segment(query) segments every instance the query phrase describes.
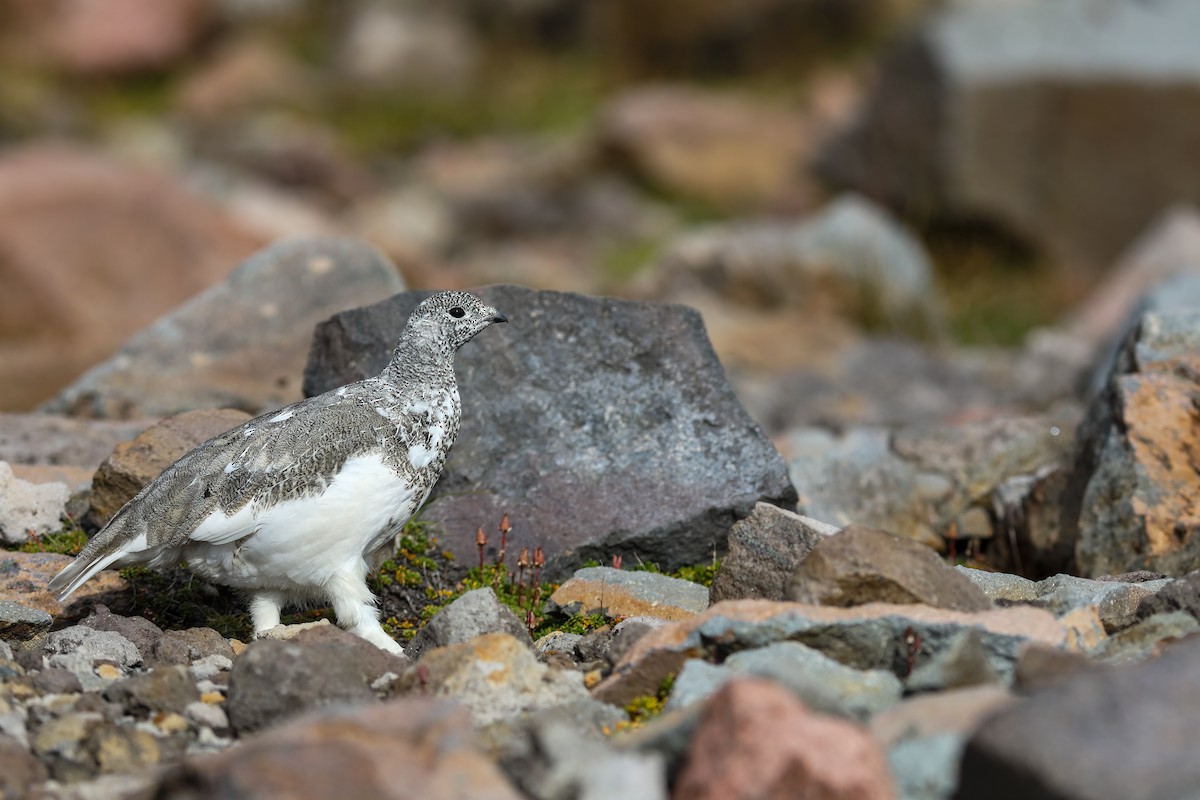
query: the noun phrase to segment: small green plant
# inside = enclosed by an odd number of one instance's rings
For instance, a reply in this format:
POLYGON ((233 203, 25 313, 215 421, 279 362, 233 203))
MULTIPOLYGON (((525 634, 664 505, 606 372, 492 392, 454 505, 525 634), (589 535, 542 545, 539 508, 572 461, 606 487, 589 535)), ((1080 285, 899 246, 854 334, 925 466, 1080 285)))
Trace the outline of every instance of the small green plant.
POLYGON ((128 582, 130 590, 126 598, 113 605, 117 613, 142 615, 164 629, 183 629, 191 627, 211 627, 226 637, 245 640, 252 634, 252 626, 241 599, 230 589, 205 582, 183 567, 164 572, 158 572, 143 566, 133 566, 120 569, 120 575, 128 582))
POLYGON ((74 556, 78 554, 88 542, 88 536, 78 524, 72 519, 68 519, 61 531, 40 535, 32 532, 28 533, 28 540, 18 548, 21 552, 32 553, 43 552, 56 553, 74 556))
POLYGON ((624 708, 630 719, 628 723, 619 724, 613 732, 635 729, 661 714, 665 708, 676 678, 675 674, 668 674, 660 684, 655 694, 638 696, 629 702, 624 708))

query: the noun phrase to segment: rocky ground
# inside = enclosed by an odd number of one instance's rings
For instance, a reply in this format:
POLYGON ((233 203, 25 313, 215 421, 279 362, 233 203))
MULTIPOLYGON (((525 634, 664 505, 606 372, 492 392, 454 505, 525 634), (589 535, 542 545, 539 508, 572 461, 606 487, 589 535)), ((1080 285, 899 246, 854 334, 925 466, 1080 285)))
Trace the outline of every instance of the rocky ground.
POLYGON ((700 1, 347 3, 122 0, 123 16, 98 2, 0 4, 0 398, 0 798, 302 797, 721 798, 1180 798, 1196 796, 1200 639, 1197 431, 1200 361, 1200 229, 1190 133, 1199 72, 1191 1, 1123 2, 700 1), (253 415, 375 373, 425 290, 469 285, 506 313, 511 324, 459 352, 464 428, 433 501, 381 557, 371 585, 407 659, 392 657, 332 626, 328 609, 294 610, 270 636, 252 641, 241 600, 180 570, 104 572, 60 606, 45 583, 138 489, 191 447, 253 415))

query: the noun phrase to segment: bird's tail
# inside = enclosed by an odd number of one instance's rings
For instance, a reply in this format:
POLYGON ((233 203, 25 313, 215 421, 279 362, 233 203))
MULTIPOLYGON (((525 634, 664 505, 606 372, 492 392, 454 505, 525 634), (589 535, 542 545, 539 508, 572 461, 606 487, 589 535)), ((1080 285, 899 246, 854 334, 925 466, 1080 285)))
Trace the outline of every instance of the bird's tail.
POLYGON ((123 554, 118 552, 92 558, 88 558, 85 550, 48 583, 48 588, 56 594, 58 600, 62 602, 80 586, 91 578, 98 572, 108 566, 123 554))
POLYGON ((129 553, 131 549, 138 549, 136 540, 123 546, 113 547, 118 531, 114 529, 115 525, 111 524, 91 539, 78 556, 49 582, 48 588, 55 593, 59 602, 63 601, 84 583, 101 570, 110 566, 129 553))

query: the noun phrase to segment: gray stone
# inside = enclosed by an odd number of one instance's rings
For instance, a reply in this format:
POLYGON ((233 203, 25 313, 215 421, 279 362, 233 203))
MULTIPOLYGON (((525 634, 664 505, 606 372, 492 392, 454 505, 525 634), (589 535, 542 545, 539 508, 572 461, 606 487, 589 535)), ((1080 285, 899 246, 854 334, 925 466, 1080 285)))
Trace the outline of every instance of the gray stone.
POLYGON ((578 570, 551 595, 550 602, 568 615, 601 613, 611 618, 621 617, 644 616, 666 619, 678 619, 693 616, 709 606, 709 592, 707 587, 684 580, 653 572, 641 571, 627 571, 610 567, 587 567, 578 570))
POLYGON ((1095 607, 1106 630, 1110 632, 1127 627, 1136 621, 1138 609, 1143 600, 1152 596, 1170 582, 1165 579, 1135 583, 1128 583, 1116 581, 1098 581, 1059 573, 1036 583, 1037 596, 1044 606, 1059 616, 1077 608, 1088 606, 1095 607))
POLYGON ((510 634, 532 648, 533 643, 526 627, 507 606, 503 605, 489 586, 466 592, 432 616, 405 648, 406 656, 415 661, 426 651, 437 647, 465 642, 480 634, 502 632, 510 634))
POLYGON ((961 565, 955 568, 983 591, 988 598, 994 601, 1001 600, 1011 602, 1032 602, 1038 598, 1037 583, 1017 575, 969 568, 961 565))
POLYGON ((1200 739, 1200 638, 1194 637, 1169 648, 1157 659, 1099 670, 1088 670, 1038 691, 1016 705, 990 718, 968 742, 961 764, 959 787, 954 797, 962 799, 1017 797, 1030 800, 1110 800, 1148 800, 1171 797, 1192 797, 1200 783, 1200 761, 1180 757, 1179 745, 1200 739))
POLYGON ((982 635, 978 629, 965 629, 957 634, 946 647, 912 671, 905 681, 905 689, 910 692, 935 691, 996 683, 1000 681, 993 667, 984 645, 982 635))
POLYGON ((1200 621, 1181 610, 1156 614, 1141 620, 1135 624, 1103 640, 1090 654, 1096 659, 1108 663, 1117 663, 1143 660, 1160 652, 1175 640, 1183 638, 1200 631, 1200 621))
POLYGON ((429 693, 452 698, 469 710, 476 726, 480 728, 552 707, 591 702, 581 673, 567 670, 554 670, 538 662, 529 647, 508 634, 494 633, 478 636, 465 643, 450 645, 427 652, 417 664, 405 671, 393 688, 400 693, 429 693))
POLYGON ((371 247, 354 239, 315 238, 283 241, 262 250, 235 268, 224 281, 188 301, 131 338, 116 356, 94 368, 42 407, 42 411, 82 413, 101 418, 168 415, 204 407, 235 407, 255 414, 301 399, 299 380, 314 325, 336 312, 381 299, 405 288, 393 265, 371 247))
POLYGON ((842 196, 812 216, 794 224, 766 223, 742 223, 689 233, 671 245, 656 271, 679 294, 688 283, 697 283, 722 298, 758 299, 761 305, 800 304, 819 291, 845 302, 847 316, 889 329, 929 334, 943 328, 942 311, 937 302, 930 261, 917 239, 874 203, 853 194, 842 196))
MULTIPOLYGON (((473 535, 475 526, 509 512, 514 528, 508 540, 509 551, 542 545, 549 560, 546 577, 562 577, 582 561, 622 555, 628 564, 639 558, 667 570, 710 560, 714 549, 723 549, 729 528, 761 501, 790 506, 796 499, 782 459, 737 402, 696 312, 685 308, 500 286, 481 289, 480 297, 507 313, 514 336, 485 341, 459 354, 457 365, 465 412, 460 436, 423 518, 443 527, 443 542, 465 562, 478 558, 473 535)), ((372 375, 382 368, 410 311, 427 293, 411 291, 370 307, 338 315, 318 328, 305 377, 305 392, 311 395, 372 375)))
POLYGON ((327 630, 307 632, 289 641, 265 639, 251 642, 235 660, 230 673, 226 707, 232 726, 239 736, 273 726, 307 711, 333 705, 362 705, 377 701, 370 685, 387 672, 400 673, 408 661, 388 654, 362 639, 330 626, 327 630))
POLYGON ((884 428, 854 428, 839 436, 818 428, 792 430, 785 437, 784 446, 788 455, 789 472, 800 498, 799 508, 801 513, 839 527, 855 523, 887 529, 916 540, 931 542, 939 539, 930 523, 929 509, 921 497, 918 472, 893 453, 890 446, 891 434, 884 428))
POLYGON ((49 629, 53 622, 53 618, 45 612, 39 609, 31 608, 9 600, 0 600, 0 639, 5 639, 23 641, 31 638, 38 633, 49 629))
POLYGON ((0 413, 0 461, 28 465, 75 465, 95 470, 118 443, 132 439, 152 423, 148 420, 116 421, 79 419, 41 414, 22 414, 0 413))
POLYGON ((1193 398, 1200 389, 1195 353, 1200 352, 1200 310, 1147 314, 1124 342, 1104 390, 1094 398, 1078 435, 1078 453, 1063 504, 1063 529, 1075 542, 1075 556, 1079 573, 1090 576, 1144 570, 1179 575, 1200 567, 1200 539, 1193 524, 1193 499, 1200 491, 1200 481, 1191 454, 1198 445, 1193 398))
POLYGON ((149 660, 154 646, 164 634, 163 630, 146 618, 138 616, 128 617, 114 614, 103 604, 95 604, 91 615, 82 620, 80 624, 97 630, 117 632, 136 646, 144 661, 149 660))
POLYGON ((886 532, 858 525, 853 525, 817 543, 797 568, 787 588, 788 599, 798 602, 845 607, 873 602, 914 603, 965 611, 981 611, 991 607, 991 602, 978 587, 943 561, 930 549, 911 540, 886 532))
POLYGON ((32 483, 16 477, 8 462, 0 461, 0 541, 9 544, 22 544, 28 541, 30 534, 42 535, 62 530, 62 520, 70 494, 69 488, 63 483, 32 483))
POLYGON ((577 645, 583 637, 581 634, 569 633, 561 631, 554 631, 541 637, 533 643, 533 651, 544 660, 551 656, 564 656, 570 660, 577 645))
POLYGON ((77 670, 80 663, 68 660, 70 656, 80 656, 88 666, 100 661, 108 661, 123 667, 133 667, 142 663, 142 658, 136 646, 123 636, 114 631, 101 631, 82 625, 77 625, 49 633, 41 648, 48 667, 60 666, 77 670))
POLYGON ((711 603, 729 599, 759 598, 781 600, 797 566, 820 540, 837 532, 837 527, 764 503, 758 503, 749 517, 735 523, 729 534, 729 548, 718 569, 711 588, 711 603))
POLYGON ((965 737, 959 734, 943 733, 928 737, 907 739, 888 749, 888 766, 896 787, 898 796, 904 800, 943 800, 951 796, 958 783, 960 758, 966 742, 965 737))
POLYGON ((0 640, 0 660, 11 661, 13 660, 14 656, 13 652, 9 644, 5 640, 0 640))
POLYGON ((32 679, 32 684, 37 691, 43 694, 67 694, 83 692, 83 688, 80 679, 71 671, 63 668, 47 667, 37 672, 32 679))
POLYGON ((616 749, 603 738, 579 730, 572 720, 553 710, 539 715, 528 723, 524 732, 501 745, 498 762, 513 782, 528 796, 537 800, 605 800, 618 797, 627 800, 667 800, 667 780, 664 760, 659 754, 616 749))
POLYGON ((1116 2, 1099 15, 1092 0, 1026 1, 949 3, 892 51, 879 70, 883 78, 857 125, 827 150, 821 168, 826 178, 926 217, 982 220, 1048 249, 1058 262, 1100 269, 1160 211, 1175 202, 1200 199, 1190 164, 1190 134, 1200 123, 1195 100, 1200 94, 1200 59, 1190 33, 1200 25, 1200 8, 1188 0, 1163 0, 1152 5, 1116 2))
POLYGON ((1161 612, 1182 611, 1200 619, 1200 570, 1168 582, 1155 593, 1143 598, 1139 603, 1136 613, 1137 619, 1143 619, 1161 612))
POLYGON ((666 710, 680 709, 708 698, 728 681, 738 676, 751 675, 772 679, 789 688, 812 710, 864 721, 899 702, 903 687, 894 674, 883 670, 860 670, 845 666, 815 650, 795 642, 779 642, 766 647, 738 652, 718 665, 695 659, 688 660, 674 682, 666 710))
POLYGON ((104 690, 103 696, 109 701, 121 704, 127 713, 142 716, 155 712, 167 712, 182 713, 188 704, 199 701, 200 695, 192 678, 184 667, 161 667, 151 672, 132 676, 111 685, 104 690))

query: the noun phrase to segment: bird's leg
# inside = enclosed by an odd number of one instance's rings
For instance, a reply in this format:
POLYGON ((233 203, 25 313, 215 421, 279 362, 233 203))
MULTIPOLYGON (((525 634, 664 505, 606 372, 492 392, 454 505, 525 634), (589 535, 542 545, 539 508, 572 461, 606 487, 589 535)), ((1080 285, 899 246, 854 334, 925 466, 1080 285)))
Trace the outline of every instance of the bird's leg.
POLYGON ((378 611, 375 605, 375 599, 366 584, 363 576, 344 574, 338 574, 326 586, 339 626, 388 652, 403 656, 403 648, 385 632, 380 624, 378 611))
POLYGON ((254 594, 249 605, 256 639, 262 633, 279 625, 284 598, 280 593, 271 591, 259 591, 254 594))

